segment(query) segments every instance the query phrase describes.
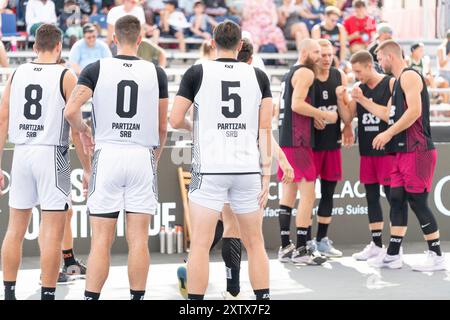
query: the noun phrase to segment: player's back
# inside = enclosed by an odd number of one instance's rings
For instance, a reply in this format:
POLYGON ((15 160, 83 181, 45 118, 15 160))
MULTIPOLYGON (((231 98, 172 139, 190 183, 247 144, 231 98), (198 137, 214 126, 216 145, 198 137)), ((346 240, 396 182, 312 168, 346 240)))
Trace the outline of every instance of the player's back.
POLYGON ((112 58, 103 58, 96 63, 98 71, 97 82, 93 91, 93 121, 96 144, 109 143, 133 145, 140 145, 149 148, 159 146, 159 90, 157 70, 153 63, 129 56, 119 56, 112 58))
POLYGON ((258 141, 258 130, 259 108, 264 95, 262 71, 246 64, 232 59, 219 59, 215 61, 206 61, 194 68, 201 71, 201 80, 194 101, 194 134, 193 171, 201 173, 233 173, 260 172, 258 141))
POLYGON ((69 126, 64 117, 65 100, 63 86, 63 82, 64 74, 69 70, 58 64, 43 64, 32 62, 21 65, 17 68, 14 74, 11 82, 10 101, 9 124, 9 141, 15 144, 46 145, 67 146, 68 142, 69 126))

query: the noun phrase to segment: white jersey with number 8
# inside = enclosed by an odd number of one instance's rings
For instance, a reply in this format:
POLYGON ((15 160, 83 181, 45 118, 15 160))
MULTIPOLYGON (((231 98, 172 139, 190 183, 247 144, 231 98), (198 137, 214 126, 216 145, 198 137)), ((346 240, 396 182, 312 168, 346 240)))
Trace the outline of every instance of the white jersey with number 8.
POLYGON ((9 126, 9 141, 16 144, 68 146, 69 126, 67 122, 64 118, 65 100, 63 89, 63 80, 64 74, 69 70, 58 64, 42 64, 32 62, 21 65, 17 68, 13 76, 11 84, 10 97, 9 126))

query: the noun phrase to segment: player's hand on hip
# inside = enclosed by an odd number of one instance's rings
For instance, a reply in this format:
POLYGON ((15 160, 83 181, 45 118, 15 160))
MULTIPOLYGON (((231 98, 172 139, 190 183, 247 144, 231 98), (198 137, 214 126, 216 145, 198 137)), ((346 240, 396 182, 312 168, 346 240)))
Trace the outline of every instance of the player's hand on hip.
POLYGON ((314 119, 314 128, 318 130, 322 130, 325 129, 326 125, 325 121, 321 119, 314 119))
POLYGON ((384 149, 385 145, 392 139, 392 135, 387 131, 386 131, 379 134, 374 138, 373 143, 373 148, 376 150, 380 150, 384 149))
POLYGON ((261 191, 258 197, 258 202, 261 209, 262 207, 262 209, 266 206, 268 199, 268 195, 270 179, 270 175, 263 175, 262 178, 262 184, 261 191))
POLYGON ((353 129, 351 125, 345 125, 342 131, 343 140, 343 144, 345 147, 349 147, 353 145, 355 140, 354 141, 355 137, 353 129))

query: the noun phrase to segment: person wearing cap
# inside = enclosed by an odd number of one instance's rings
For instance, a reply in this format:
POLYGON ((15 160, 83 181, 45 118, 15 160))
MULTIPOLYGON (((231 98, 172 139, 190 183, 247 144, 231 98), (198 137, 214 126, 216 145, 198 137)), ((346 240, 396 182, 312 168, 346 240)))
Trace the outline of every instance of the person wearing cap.
POLYGON ((439 46, 437 54, 438 55, 438 59, 439 75, 444 78, 447 82, 450 82, 450 28, 446 33, 446 37, 441 45, 439 46))
POLYGON ((378 63, 376 51, 380 43, 386 40, 392 39, 393 31, 392 27, 389 24, 385 23, 380 23, 377 27, 377 36, 374 42, 370 45, 369 44, 368 50, 371 54, 373 58, 374 62, 378 63))
POLYGON ((205 4, 201 1, 196 1, 193 6, 194 14, 189 21, 191 25, 190 30, 194 36, 194 37, 198 37, 203 38, 207 40, 211 39, 211 33, 208 32, 208 24, 214 28, 218 23, 212 18, 205 13, 205 4))
POLYGON ((178 10, 178 0, 164 0, 165 5, 165 9, 160 13, 161 19, 160 23, 161 37, 175 37, 178 41, 180 51, 184 52, 186 51, 186 47, 184 34, 184 30, 190 27, 190 25, 187 20, 185 16, 182 12, 178 10))
POLYGON ((102 41, 97 39, 97 31, 94 25, 88 23, 83 26, 83 38, 77 41, 73 46, 70 51, 69 56, 69 64, 70 68, 74 70, 77 75, 79 75, 82 69, 89 64, 94 62, 102 58, 111 57, 111 52, 109 48, 106 43, 102 41))
MULTIPOLYGON (((425 47, 423 43, 416 43, 411 46, 411 55, 405 59, 410 67, 415 70, 423 76, 427 85, 428 86, 433 89, 438 88, 448 88, 449 84, 444 78, 440 77, 434 77, 431 71, 430 62, 430 57, 424 54, 424 49, 425 47)), ((447 94, 444 93, 440 94, 436 93, 432 93, 430 96, 432 103, 439 103, 444 102, 448 103, 449 98, 447 94)))

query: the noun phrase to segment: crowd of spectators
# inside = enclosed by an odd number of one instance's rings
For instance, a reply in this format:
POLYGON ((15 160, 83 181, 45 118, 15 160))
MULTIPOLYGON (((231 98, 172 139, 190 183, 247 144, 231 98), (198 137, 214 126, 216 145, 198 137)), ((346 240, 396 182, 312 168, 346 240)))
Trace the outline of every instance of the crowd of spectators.
MULTIPOLYGON (((0 0, 0 13, 14 15, 19 31, 32 37, 41 24, 48 23, 58 25, 64 34, 64 46, 70 49, 69 65, 78 73, 88 64, 100 58, 114 55, 116 51, 113 39, 115 21, 126 14, 135 15, 141 21, 143 41, 139 49, 139 56, 162 66, 166 65, 165 51, 159 45, 184 51, 189 50, 189 43, 185 43, 187 37, 208 41, 212 36, 213 28, 222 21, 229 19, 239 23, 244 31, 251 36, 255 53, 262 52, 284 53, 290 49, 295 50, 304 38, 325 38, 331 41, 335 49, 335 65, 349 71, 348 56, 361 49, 368 49, 376 59, 375 49, 383 41, 395 37, 394 31, 389 24, 385 23, 381 14, 382 0, 189 0, 0 0), (174 38, 171 43, 159 41, 163 38, 174 38)), ((450 33, 437 51, 438 74, 431 73, 429 58, 423 55, 423 46, 417 43, 408 55, 412 65, 425 75, 429 85, 434 88, 446 88, 450 79, 450 33)), ((8 66, 4 44, 0 41, 0 66, 8 66)), ((437 98, 448 102, 448 95, 442 94, 437 98)), ((203 45, 206 54, 208 48, 203 45)))

